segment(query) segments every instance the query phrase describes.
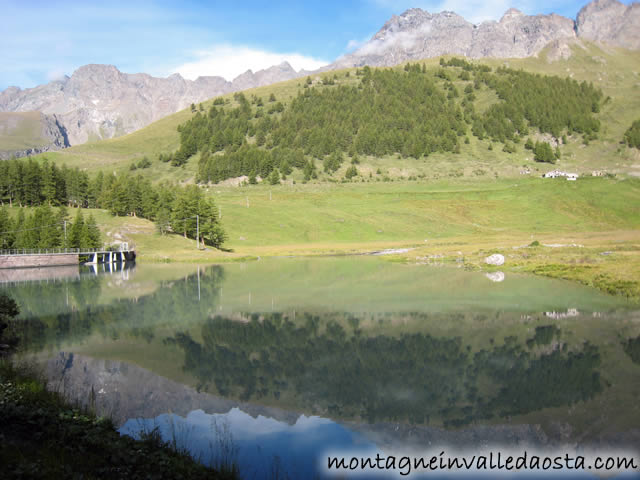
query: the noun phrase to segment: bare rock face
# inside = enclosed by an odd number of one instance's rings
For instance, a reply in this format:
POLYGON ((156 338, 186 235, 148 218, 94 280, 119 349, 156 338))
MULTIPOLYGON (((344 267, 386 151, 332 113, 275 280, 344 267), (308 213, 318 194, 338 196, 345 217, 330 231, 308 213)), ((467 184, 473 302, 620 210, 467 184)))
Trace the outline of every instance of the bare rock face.
POLYGON ((143 73, 133 74, 122 73, 113 65, 86 65, 76 70, 71 77, 66 77, 34 88, 22 90, 16 87, 10 87, 0 93, 0 111, 14 112, 38 111, 48 114, 54 114, 68 135, 68 144, 74 145, 93 140, 111 138, 135 131, 163 117, 188 107, 192 103, 198 103, 222 94, 291 79, 299 75, 287 62, 255 73, 249 71, 230 82, 221 77, 200 77, 193 81, 184 79, 178 73, 165 78, 157 78, 143 73))
POLYGON ((462 17, 452 12, 443 12, 435 14, 431 14, 418 8, 405 11, 401 16, 394 16, 374 35, 370 41, 357 51, 338 60, 332 65, 333 69, 368 65, 373 66, 390 66, 413 59, 433 57, 447 53, 461 55, 465 55, 472 41, 474 26, 462 17))
POLYGON ((632 49, 640 49, 640 3, 635 2, 627 6, 616 0, 594 0, 579 11, 576 22, 576 28, 579 36, 589 40, 632 49))
POLYGON ((359 50, 338 60, 335 64, 335 68, 366 65, 377 66, 389 66, 406 61, 450 54, 474 58, 490 57, 507 58, 521 58, 535 55, 550 42, 562 38, 575 38, 574 24, 572 20, 555 14, 528 16, 515 9, 508 10, 500 21, 488 21, 476 26, 453 12, 443 12, 434 14, 418 9, 411 9, 399 16, 392 17, 374 37, 359 50))
POLYGON ((504 15, 499 22, 483 22, 474 32, 474 37, 469 49, 466 53, 469 57, 477 58, 484 57, 523 58, 535 55, 550 42, 558 39, 575 37, 573 20, 555 14, 528 16, 515 9, 510 9, 504 15))
POLYGON ((239 91, 258 86, 262 86, 293 78, 301 75, 293 69, 289 63, 285 61, 278 65, 253 73, 252 70, 248 70, 244 73, 240 75, 233 80, 233 91, 239 91))
POLYGON ((555 58, 566 58, 570 53, 570 45, 580 38, 633 49, 640 49, 640 3, 627 6, 615 0, 595 0, 580 11, 577 21, 555 14, 529 16, 515 9, 509 9, 499 21, 489 21, 474 25, 453 12, 430 13, 416 8, 408 10, 399 16, 394 16, 363 47, 331 64, 330 69, 365 66, 391 66, 403 62, 449 54, 477 58, 487 57, 504 58, 522 58, 536 55, 550 43, 556 46, 554 53, 555 58))

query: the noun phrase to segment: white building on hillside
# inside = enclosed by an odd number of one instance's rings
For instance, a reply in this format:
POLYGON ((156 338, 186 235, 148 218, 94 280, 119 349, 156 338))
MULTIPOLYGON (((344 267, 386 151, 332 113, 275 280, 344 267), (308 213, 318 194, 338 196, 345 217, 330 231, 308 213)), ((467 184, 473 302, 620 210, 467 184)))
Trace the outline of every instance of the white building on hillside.
POLYGON ((550 178, 565 177, 568 181, 573 181, 577 180, 578 176, 578 174, 574 173, 569 173, 558 170, 552 170, 554 171, 547 172, 543 174, 543 178, 550 178))

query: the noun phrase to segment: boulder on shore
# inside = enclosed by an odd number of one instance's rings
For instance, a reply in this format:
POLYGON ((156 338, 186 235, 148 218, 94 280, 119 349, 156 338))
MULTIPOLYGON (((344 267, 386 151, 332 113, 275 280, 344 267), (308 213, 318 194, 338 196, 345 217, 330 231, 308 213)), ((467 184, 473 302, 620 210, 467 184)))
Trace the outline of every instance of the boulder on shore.
POLYGON ((503 255, 499 254, 493 254, 487 257, 486 256, 485 262, 490 265, 494 265, 498 266, 503 265, 505 261, 505 257, 503 255))

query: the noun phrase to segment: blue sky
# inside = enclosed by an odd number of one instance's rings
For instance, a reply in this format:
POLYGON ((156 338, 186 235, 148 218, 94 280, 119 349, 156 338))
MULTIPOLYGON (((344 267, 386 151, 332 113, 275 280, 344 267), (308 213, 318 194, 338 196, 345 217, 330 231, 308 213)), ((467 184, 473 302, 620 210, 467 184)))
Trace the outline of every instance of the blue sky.
POLYGON ((127 73, 145 72, 157 76, 167 76, 177 71, 188 79, 202 75, 220 75, 230 80, 247 69, 257 70, 288 59, 294 68, 316 68, 355 48, 373 35, 392 14, 400 14, 409 7, 419 7, 432 12, 452 10, 477 23, 489 19, 498 19, 511 5, 529 14, 555 12, 573 18, 586 1, 541 0, 370 0, 309 2, 259 1, 234 2, 230 1, 116 1, 96 2, 64 1, 0 0, 0 8, 3 13, 3 30, 0 45, 0 90, 12 85, 28 88, 74 72, 77 67, 90 63, 112 64, 127 73))

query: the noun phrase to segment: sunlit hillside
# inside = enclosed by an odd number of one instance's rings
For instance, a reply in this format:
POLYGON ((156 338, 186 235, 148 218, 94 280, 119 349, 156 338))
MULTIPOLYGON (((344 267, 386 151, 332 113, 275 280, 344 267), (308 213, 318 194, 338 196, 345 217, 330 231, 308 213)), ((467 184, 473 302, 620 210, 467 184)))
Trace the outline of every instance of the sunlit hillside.
MULTIPOLYGON (((484 64, 494 68, 504 66, 529 72, 571 78, 575 80, 591 82, 603 92, 601 111, 596 115, 602 126, 596 138, 586 145, 580 136, 569 136, 567 143, 561 147, 561 157, 556 164, 558 168, 586 172, 599 168, 613 173, 640 173, 638 151, 620 144, 621 140, 640 109, 640 57, 633 51, 581 44, 572 46, 572 55, 569 59, 548 60, 546 50, 536 58, 499 60, 493 59, 476 60, 473 64, 484 64)), ((76 146, 59 152, 44 154, 48 159, 90 171, 118 172, 141 174, 155 180, 170 179, 178 181, 192 181, 196 176, 199 154, 192 156, 184 166, 176 167, 158 160, 158 155, 175 152, 181 146, 177 127, 195 115, 188 109, 165 118, 134 133, 115 139, 76 146), (131 164, 138 164, 145 156, 152 162, 149 168, 131 170, 131 164)), ((365 156, 358 167, 359 177, 355 180, 372 181, 397 178, 414 179, 458 177, 476 177, 515 176, 528 168, 534 174, 550 170, 549 166, 535 162, 531 151, 518 144, 515 153, 503 153, 501 144, 489 151, 490 139, 479 140, 468 131, 469 143, 460 143, 460 154, 432 153, 427 159, 404 157, 399 155, 365 156)), ((302 78, 243 92, 247 99, 260 99, 268 108, 268 100, 271 94, 286 106, 300 93, 304 92, 306 79, 302 78)), ((335 85, 323 85, 323 79, 334 78, 334 72, 313 75, 311 88, 320 90, 342 85, 356 85, 359 81, 354 69, 335 72, 335 85)), ((474 106, 479 113, 499 101, 493 90, 483 89, 475 93, 474 106)), ((347 162, 333 175, 320 175, 319 181, 343 178, 348 166, 347 162)), ((225 109, 237 107, 232 93, 224 97, 225 109)), ((429 69, 438 69, 439 59, 429 59, 423 62, 429 69)), ((453 83, 462 95, 465 82, 453 77, 453 83)), ((302 181, 302 172, 295 170, 289 181, 302 181)), ((214 101, 202 103, 202 111, 208 111, 214 101)))

